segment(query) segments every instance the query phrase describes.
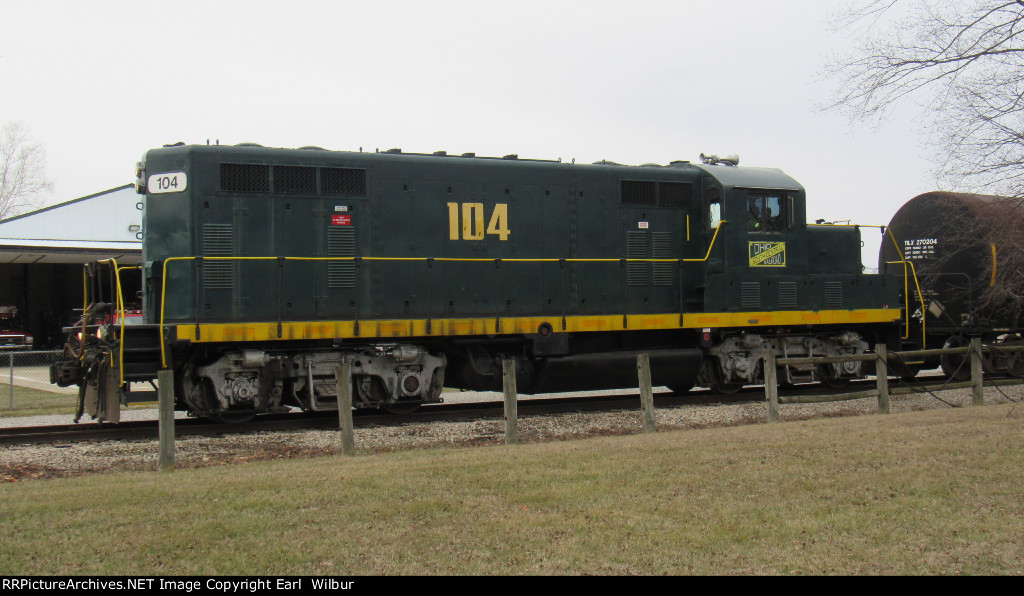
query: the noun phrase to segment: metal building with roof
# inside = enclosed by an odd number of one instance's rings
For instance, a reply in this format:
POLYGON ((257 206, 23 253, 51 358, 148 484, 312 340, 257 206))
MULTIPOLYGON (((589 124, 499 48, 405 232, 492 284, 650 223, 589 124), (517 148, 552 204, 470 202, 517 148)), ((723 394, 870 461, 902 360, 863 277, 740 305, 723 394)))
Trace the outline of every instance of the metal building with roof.
MULTIPOLYGON (((35 339, 35 348, 57 347, 64 341, 60 329, 71 322, 83 305, 82 268, 85 263, 112 258, 122 265, 140 263, 142 256, 141 202, 132 185, 128 184, 0 221, 0 304, 17 307, 21 324, 35 339)), ((131 295, 138 290, 139 276, 128 276, 126 294, 131 295)))

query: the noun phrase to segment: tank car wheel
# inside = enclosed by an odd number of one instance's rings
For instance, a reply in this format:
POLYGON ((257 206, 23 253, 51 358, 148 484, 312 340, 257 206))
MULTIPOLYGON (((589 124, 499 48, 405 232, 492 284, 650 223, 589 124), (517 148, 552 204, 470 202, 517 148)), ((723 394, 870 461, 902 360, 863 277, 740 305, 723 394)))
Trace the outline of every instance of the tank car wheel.
POLYGON ((899 377, 904 383, 911 383, 915 380, 918 373, 922 370, 922 366, 918 364, 905 364, 901 362, 894 362, 890 361, 888 367, 888 376, 894 376, 899 377))
MULTIPOLYGON (((945 354, 941 356, 941 370, 948 378, 959 381, 964 381, 969 380, 971 375, 970 366, 965 355, 949 355, 945 354)), ((960 336, 952 336, 946 340, 943 345, 943 349, 962 347, 966 345, 964 339, 960 336)))
MULTIPOLYGON (((1010 376, 1019 378, 1024 377, 1024 353, 1020 352, 1009 352, 1008 354, 1013 358, 1012 363, 1007 371, 1010 376)), ((1024 340, 1018 335, 1007 335, 1000 338, 998 342, 999 346, 1019 346, 1024 345, 1024 340)))

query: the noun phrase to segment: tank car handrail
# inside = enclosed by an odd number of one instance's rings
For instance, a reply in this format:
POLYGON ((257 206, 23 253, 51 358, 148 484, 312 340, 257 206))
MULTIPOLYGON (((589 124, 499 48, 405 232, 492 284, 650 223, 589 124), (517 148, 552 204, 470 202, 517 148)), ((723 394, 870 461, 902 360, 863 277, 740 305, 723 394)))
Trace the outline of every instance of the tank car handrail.
MULTIPOLYGON (((909 339, 910 331, 910 301, 909 282, 908 277, 912 277, 914 281, 919 301, 924 309, 924 300, 919 281, 914 264, 906 259, 889 227, 882 227, 892 242, 901 261, 886 262, 886 264, 892 264, 901 263, 904 268, 904 279, 905 287, 904 292, 906 303, 905 321, 906 329, 904 339, 909 339), (910 276, 907 275, 907 271, 908 265, 910 270, 910 276)), ((926 348, 926 316, 922 316, 922 335, 921 346, 926 348)))
MULTIPOLYGON (((906 303, 906 312, 905 321, 906 331, 903 339, 909 339, 910 333, 910 297, 908 277, 913 277, 919 300, 924 307, 923 295, 920 288, 920 283, 917 276, 915 267, 912 262, 906 260, 897 242, 888 226, 855 224, 817 223, 809 223, 808 226, 833 227, 879 228, 883 234, 890 237, 896 249, 897 254, 900 258, 900 261, 896 261, 886 262, 886 264, 902 264, 904 267, 904 275, 905 285, 904 292, 906 303), (907 269, 909 265, 911 275, 907 276, 907 269)), ((925 317, 922 317, 922 346, 925 346, 925 317)))
MULTIPOLYGON (((729 222, 723 219, 718 225, 704 257, 695 259, 675 258, 537 258, 493 258, 419 257, 255 257, 229 256, 205 256, 171 257, 163 260, 161 288, 159 325, 161 336, 161 366, 167 368, 165 333, 165 310, 168 266, 172 261, 193 261, 200 259, 207 261, 326 261, 334 262, 359 261, 440 262, 479 262, 494 263, 507 262, 530 263, 680 263, 705 262, 709 259, 722 226, 729 222)), ((122 315, 122 337, 124 318, 122 315)), ((119 287, 119 301, 121 300, 119 287)))

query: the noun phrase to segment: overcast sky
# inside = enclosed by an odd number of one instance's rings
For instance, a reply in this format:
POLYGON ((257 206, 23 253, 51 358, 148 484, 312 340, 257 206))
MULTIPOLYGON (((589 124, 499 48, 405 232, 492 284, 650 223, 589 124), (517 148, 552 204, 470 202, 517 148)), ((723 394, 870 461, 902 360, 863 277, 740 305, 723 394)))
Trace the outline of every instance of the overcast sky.
MULTIPOLYGON (((698 161, 699 153, 740 154, 741 166, 777 167, 799 180, 808 191, 808 217, 885 225, 903 202, 935 187, 912 106, 899 110, 878 130, 817 109, 829 97, 833 82, 820 80, 826 54, 846 49, 851 40, 830 30, 827 19, 842 3, 822 0, 642 1, 363 1, 289 0, 139 2, 36 0, 6 3, 0 13, 0 125, 20 119, 48 152, 48 174, 56 183, 50 205, 132 182, 134 165, 147 149, 169 143, 250 142, 282 147, 313 145, 336 150, 403 148, 404 152, 446 152, 592 162, 604 159, 626 164, 698 161)), ((877 245, 876 232, 864 233, 869 247, 877 245)))

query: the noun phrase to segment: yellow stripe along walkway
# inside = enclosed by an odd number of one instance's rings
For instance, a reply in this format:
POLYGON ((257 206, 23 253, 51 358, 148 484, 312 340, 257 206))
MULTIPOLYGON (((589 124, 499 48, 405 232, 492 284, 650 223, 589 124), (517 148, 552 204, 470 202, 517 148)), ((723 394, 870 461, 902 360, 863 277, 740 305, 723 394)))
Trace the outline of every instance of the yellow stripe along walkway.
MULTIPOLYGON (((281 322, 273 321, 234 323, 199 323, 198 328, 195 323, 174 325, 177 339, 203 343, 214 342, 252 342, 286 340, 368 339, 421 338, 455 336, 524 334, 537 333, 546 322, 555 332, 562 331, 562 316, 513 317, 413 319, 281 322)), ((565 318, 565 332, 621 331, 816 325, 857 325, 875 323, 890 323, 900 319, 901 308, 879 309, 716 313, 685 313, 680 321, 679 313, 619 315, 571 316, 565 318)))

